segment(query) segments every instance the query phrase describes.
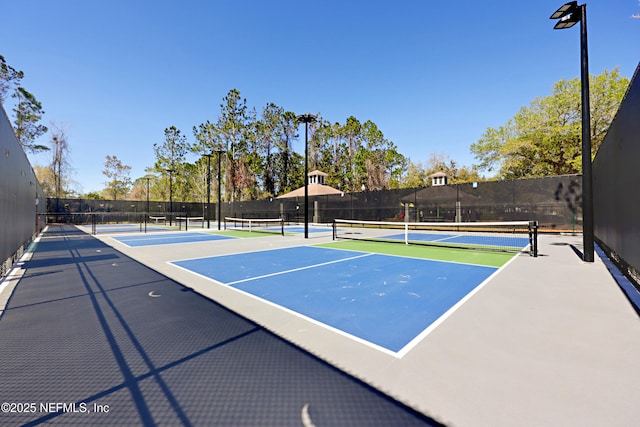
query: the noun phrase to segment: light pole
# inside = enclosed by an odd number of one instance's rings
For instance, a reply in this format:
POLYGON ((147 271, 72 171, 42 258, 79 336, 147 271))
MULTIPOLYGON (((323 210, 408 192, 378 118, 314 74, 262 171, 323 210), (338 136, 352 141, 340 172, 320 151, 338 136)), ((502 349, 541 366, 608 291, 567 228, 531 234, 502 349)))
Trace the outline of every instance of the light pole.
POLYGON ((580 21, 581 71, 582 115, 582 173, 583 211, 583 261, 588 262, 594 262, 594 231, 593 208, 592 173, 591 151, 590 118, 589 83, 588 58, 586 4, 578 5, 576 0, 563 5, 551 15, 550 19, 558 20, 553 29, 563 29, 570 28, 580 21))
POLYGON ((173 169, 166 169, 166 170, 169 174, 169 186, 170 204, 169 221, 169 225, 172 226, 173 205, 172 192, 172 175, 174 171, 173 169))
POLYGON ((309 123, 317 122, 317 117, 310 113, 306 113, 298 116, 297 118, 298 122, 305 123, 305 150, 304 173, 304 206, 305 204, 304 215, 305 220, 304 235, 305 239, 309 238, 308 237, 308 224, 309 220, 308 211, 308 127, 309 123))
POLYGON ((211 154, 205 154, 203 155, 207 157, 207 227, 209 230, 210 226, 210 193, 211 179, 210 160, 213 155, 213 153, 209 153, 211 154))
POLYGON ((220 149, 216 150, 218 161, 217 179, 218 183, 218 198, 217 209, 218 229, 220 232, 221 228, 221 155, 226 152, 220 149))
POLYGON ((149 194, 150 190, 150 176, 146 176, 145 178, 147 182, 146 183, 146 192, 147 212, 147 216, 150 215, 150 198, 149 194))

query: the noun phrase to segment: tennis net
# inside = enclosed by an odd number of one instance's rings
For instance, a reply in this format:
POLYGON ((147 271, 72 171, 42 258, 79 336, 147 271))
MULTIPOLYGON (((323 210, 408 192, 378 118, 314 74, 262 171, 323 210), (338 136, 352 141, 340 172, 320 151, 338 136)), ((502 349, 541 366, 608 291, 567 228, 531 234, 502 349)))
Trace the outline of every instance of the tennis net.
POLYGON ((342 239, 369 240, 409 244, 416 244, 468 249, 515 252, 526 252, 535 257, 538 251, 537 234, 538 225, 536 221, 478 222, 444 223, 417 222, 413 223, 335 219, 333 225, 333 240, 342 239))
POLYGON ((178 225, 179 230, 183 230, 188 231, 189 227, 195 227, 204 228, 205 222, 204 217, 200 216, 199 217, 193 216, 195 217, 187 216, 175 216, 175 220, 178 225))
POLYGON ((236 218, 226 217, 224 219, 224 230, 236 230, 252 232, 257 232, 275 234, 280 234, 284 237, 284 221, 282 218, 262 219, 236 218))

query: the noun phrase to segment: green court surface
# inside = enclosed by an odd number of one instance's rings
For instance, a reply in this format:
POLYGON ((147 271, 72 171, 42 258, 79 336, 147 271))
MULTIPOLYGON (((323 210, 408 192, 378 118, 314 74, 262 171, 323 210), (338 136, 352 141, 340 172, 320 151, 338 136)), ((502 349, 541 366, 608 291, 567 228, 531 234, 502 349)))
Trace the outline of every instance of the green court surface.
POLYGON ((242 238, 267 237, 277 235, 279 234, 274 233, 254 231, 230 230, 223 230, 219 231, 211 232, 213 234, 218 234, 231 237, 242 238))
POLYGON ((485 251, 481 250, 459 249, 452 248, 434 247, 418 245, 393 244, 381 242, 361 241, 341 241, 337 242, 316 245, 319 246, 333 248, 399 256, 419 258, 441 261, 454 262, 486 266, 500 267, 516 255, 513 253, 485 251))

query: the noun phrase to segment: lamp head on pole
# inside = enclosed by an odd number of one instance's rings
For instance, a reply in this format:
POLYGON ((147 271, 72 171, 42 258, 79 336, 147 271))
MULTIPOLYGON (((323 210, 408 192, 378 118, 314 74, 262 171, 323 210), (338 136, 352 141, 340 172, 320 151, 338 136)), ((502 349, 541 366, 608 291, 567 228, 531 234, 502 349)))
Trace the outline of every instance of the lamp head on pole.
POLYGON ((317 117, 316 116, 311 114, 312 113, 307 113, 305 114, 297 115, 296 120, 301 123, 312 123, 317 121, 317 117))
POLYGON ((577 1, 573 1, 567 3, 563 5, 556 11, 550 16, 550 19, 557 19, 559 20, 554 27, 554 29, 564 29, 573 27, 577 23, 581 20, 581 9, 579 5, 578 7, 577 1))

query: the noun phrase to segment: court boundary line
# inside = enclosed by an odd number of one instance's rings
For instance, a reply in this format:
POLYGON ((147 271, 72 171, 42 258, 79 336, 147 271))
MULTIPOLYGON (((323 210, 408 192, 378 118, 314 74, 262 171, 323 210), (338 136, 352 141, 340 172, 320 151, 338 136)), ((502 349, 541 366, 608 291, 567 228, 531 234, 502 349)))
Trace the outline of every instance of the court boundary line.
MULTIPOLYGON (((210 258, 214 258, 233 255, 251 254, 256 253, 272 251, 284 249, 298 248, 305 247, 317 247, 322 248, 319 244, 301 244, 303 245, 286 246, 274 248, 260 249, 251 250, 245 251, 240 251, 230 252, 222 254, 214 255, 207 255, 199 256, 191 258, 182 258, 170 261, 165 261, 168 263, 196 260, 210 258)), ((350 251, 352 252, 369 253, 366 251, 350 251)), ((330 248, 323 248, 325 249, 332 249, 330 248)))
POLYGON ((443 323, 478 292, 487 285, 502 271, 518 257, 519 253, 518 254, 514 254, 514 256, 490 275, 482 282, 440 316, 419 334, 415 337, 401 349, 398 352, 399 358, 403 358, 407 354, 425 338, 441 325, 443 323))
POLYGON ((169 232, 158 231, 158 232, 138 234, 134 235, 130 234, 120 234, 116 237, 124 237, 141 238, 133 240, 159 240, 163 238, 170 237, 186 237, 196 235, 201 235, 205 236, 210 235, 214 235, 216 234, 197 231, 189 232, 181 231, 167 231, 169 232))
POLYGON ((223 284, 232 286, 239 283, 243 283, 261 279, 299 271, 316 268, 345 261, 348 261, 361 258, 367 257, 376 254, 366 252, 368 253, 362 253, 362 255, 339 259, 325 262, 292 269, 249 278, 226 283, 223 284))
MULTIPOLYGON (((170 265, 181 270, 200 277, 218 285, 264 304, 315 325, 321 328, 332 332, 356 342, 386 354, 395 358, 400 359, 397 353, 384 347, 332 326, 301 313, 253 294, 244 290, 226 284, 217 280, 181 266, 172 263, 174 261, 166 261, 170 265)), ((266 321, 257 319, 248 314, 231 307, 224 305, 231 310, 248 318, 252 321, 255 322, 289 342, 302 346, 295 338, 287 335, 279 331, 266 321)), ((373 253, 369 255, 377 255, 373 253)))
MULTIPOLYGON (((118 239, 117 237, 135 237, 128 234, 120 234, 116 235, 106 235, 105 237, 129 248, 152 247, 157 247, 167 245, 184 243, 188 244, 195 243, 202 243, 223 240, 234 240, 238 237, 228 236, 224 236, 220 239, 197 240, 181 242, 152 244, 135 246, 132 246, 118 239)), ((183 232, 176 231, 164 232, 160 231, 152 234, 150 239, 138 239, 141 241, 148 240, 152 241, 157 240, 170 236, 185 237, 189 236, 184 234, 189 232, 183 232)), ((193 233, 205 236, 222 236, 219 234, 194 231, 193 233)), ((141 237, 147 234, 142 235, 136 235, 141 237)))
MULTIPOLYGON (((297 268, 225 283, 176 264, 176 262, 219 257, 228 255, 207 256, 170 261, 166 261, 167 264, 237 292, 295 316, 309 322, 360 343, 398 359, 401 359, 443 323, 478 292, 488 284, 504 269, 513 262, 522 253, 516 253, 500 267, 421 258, 346 249, 329 248, 318 245, 311 245, 306 247, 317 247, 326 249, 350 251, 356 253, 360 251, 361 255, 297 268), (439 262, 490 268, 496 269, 467 294, 459 300, 399 350, 394 351, 349 333, 291 309, 233 286, 236 284, 313 268, 366 257, 372 255, 379 255, 400 258, 406 258, 424 261, 439 262)), ((232 254, 237 255, 247 253, 255 253, 273 251, 277 248, 232 254)), ((267 325, 262 325, 270 329, 267 325)))

